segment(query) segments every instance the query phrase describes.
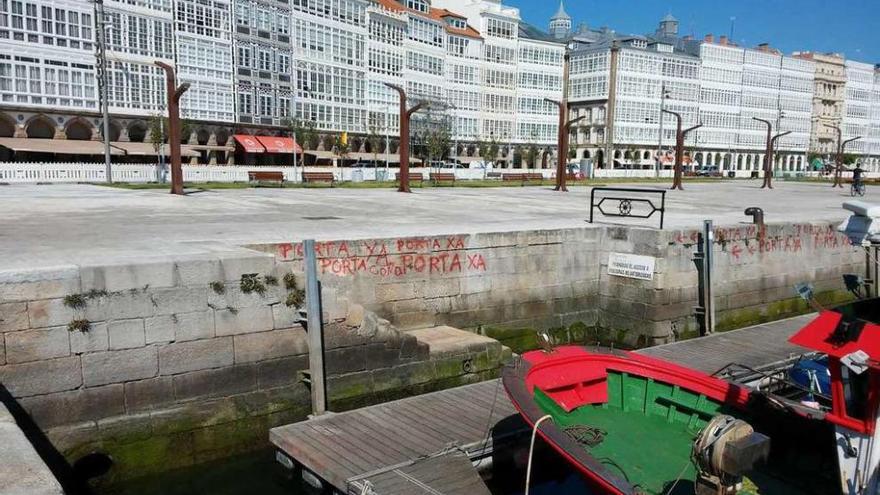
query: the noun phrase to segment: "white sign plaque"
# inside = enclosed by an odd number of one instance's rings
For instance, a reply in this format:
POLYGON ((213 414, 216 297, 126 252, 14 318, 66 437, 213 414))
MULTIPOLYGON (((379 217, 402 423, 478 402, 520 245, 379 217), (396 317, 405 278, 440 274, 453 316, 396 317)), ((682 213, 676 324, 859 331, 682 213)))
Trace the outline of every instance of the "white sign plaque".
POLYGON ((654 267, 656 259, 653 257, 613 252, 609 254, 608 267, 608 274, 610 275, 643 280, 653 280, 654 267))

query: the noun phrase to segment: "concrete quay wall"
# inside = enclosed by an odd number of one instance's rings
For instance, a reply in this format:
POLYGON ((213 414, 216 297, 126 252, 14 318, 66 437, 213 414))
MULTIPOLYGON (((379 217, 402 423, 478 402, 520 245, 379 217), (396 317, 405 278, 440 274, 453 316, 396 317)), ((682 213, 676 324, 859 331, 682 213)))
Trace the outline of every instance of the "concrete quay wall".
MULTIPOLYGON (((111 452, 118 468, 113 476, 124 478, 203 461, 260 445, 270 427, 302 419, 310 412, 308 388, 301 379, 309 358, 306 334, 296 320, 302 284, 302 245, 296 242, 244 247, 213 246, 207 255, 127 260, 96 266, 62 266, 0 273, 0 382, 70 460, 93 450, 111 452)), ((328 386, 331 405, 343 408, 492 377, 506 355, 500 343, 465 350, 461 355, 433 355, 405 330, 443 324, 487 334, 518 351, 533 346, 536 329, 547 329, 560 341, 615 343, 640 347, 694 335, 698 277, 692 257, 699 235, 697 230, 660 231, 644 228, 598 225, 572 229, 353 240, 321 240, 317 247, 326 325, 328 386), (656 258, 650 281, 608 275, 609 253, 629 253, 656 258), (368 313, 357 317, 360 304, 368 313)), ((841 274, 864 272, 864 253, 848 245, 830 223, 721 226, 715 231, 716 289, 719 329, 731 328, 787 316, 808 310, 794 295, 794 283, 812 282, 825 303, 843 298, 841 274)))

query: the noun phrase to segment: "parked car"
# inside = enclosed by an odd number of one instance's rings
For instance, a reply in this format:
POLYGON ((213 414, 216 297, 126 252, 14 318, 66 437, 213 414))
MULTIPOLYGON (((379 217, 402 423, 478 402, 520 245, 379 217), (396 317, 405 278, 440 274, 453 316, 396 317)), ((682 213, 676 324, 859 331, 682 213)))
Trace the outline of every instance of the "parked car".
POLYGON ((703 166, 696 170, 696 176, 709 177, 721 177, 721 173, 718 166, 709 165, 707 166, 703 166))

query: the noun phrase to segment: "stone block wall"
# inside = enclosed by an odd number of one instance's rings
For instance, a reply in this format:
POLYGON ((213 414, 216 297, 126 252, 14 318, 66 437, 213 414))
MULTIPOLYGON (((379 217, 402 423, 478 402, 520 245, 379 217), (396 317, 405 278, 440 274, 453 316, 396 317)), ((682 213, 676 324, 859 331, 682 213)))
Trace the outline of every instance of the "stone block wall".
MULTIPOLYGON (((183 257, 163 260, 0 273, 0 382, 70 461, 94 450, 110 453, 116 465, 105 483, 204 461, 266 444, 268 428, 303 419, 311 412, 310 393, 302 378, 308 367, 308 334, 298 322, 297 304, 288 305, 288 297, 298 290, 289 286, 290 265, 276 263, 275 256, 242 248, 198 258, 183 257)), ((329 320, 325 327, 328 397, 331 408, 351 407, 402 394, 486 378, 496 372, 503 356, 500 344, 470 351, 453 359, 432 359, 425 345, 369 312, 354 323, 329 320), (463 370, 462 360, 478 361, 476 369, 463 370)))
MULTIPOLYGON (((724 331, 809 312, 808 304, 796 295, 795 284, 812 283, 822 304, 833 304, 851 299, 844 287, 842 276, 849 273, 865 274, 865 255, 861 249, 850 245, 845 235, 836 231, 836 224, 824 222, 797 224, 771 223, 762 228, 749 224, 714 227, 714 286, 717 330, 724 331)), ((698 303, 698 272, 693 258, 702 232, 694 229, 663 231, 648 229, 607 227, 602 245, 599 291, 600 306, 599 325, 612 332, 608 337, 639 346, 657 344, 695 335, 698 330, 694 310, 698 303), (610 276, 607 272, 608 253, 613 251, 657 257, 653 281, 646 281, 610 276)))

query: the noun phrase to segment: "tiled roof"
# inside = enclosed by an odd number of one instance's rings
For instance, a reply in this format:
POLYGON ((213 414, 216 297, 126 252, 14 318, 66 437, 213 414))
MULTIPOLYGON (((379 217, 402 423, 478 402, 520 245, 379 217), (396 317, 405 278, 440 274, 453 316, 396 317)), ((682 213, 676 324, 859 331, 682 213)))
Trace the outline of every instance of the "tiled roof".
POLYGON ((429 8, 429 13, 425 13, 417 10, 408 8, 394 0, 376 0, 379 5, 393 11, 403 12, 438 21, 442 23, 446 31, 451 34, 473 38, 482 39, 478 31, 469 25, 465 28, 457 28, 448 24, 445 20, 446 17, 453 17, 461 19, 466 19, 466 17, 445 9, 435 8, 429 8))

